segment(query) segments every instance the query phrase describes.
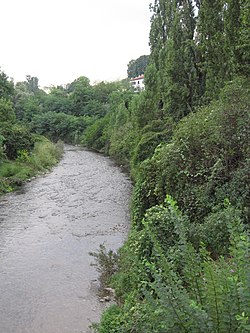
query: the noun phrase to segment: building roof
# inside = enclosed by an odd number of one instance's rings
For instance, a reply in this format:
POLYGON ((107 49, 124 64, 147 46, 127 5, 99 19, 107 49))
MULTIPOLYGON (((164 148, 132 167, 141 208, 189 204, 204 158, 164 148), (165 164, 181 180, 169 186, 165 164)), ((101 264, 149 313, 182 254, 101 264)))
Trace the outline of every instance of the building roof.
POLYGON ((130 79, 130 81, 134 81, 142 79, 144 79, 144 74, 142 74, 134 78, 130 79))

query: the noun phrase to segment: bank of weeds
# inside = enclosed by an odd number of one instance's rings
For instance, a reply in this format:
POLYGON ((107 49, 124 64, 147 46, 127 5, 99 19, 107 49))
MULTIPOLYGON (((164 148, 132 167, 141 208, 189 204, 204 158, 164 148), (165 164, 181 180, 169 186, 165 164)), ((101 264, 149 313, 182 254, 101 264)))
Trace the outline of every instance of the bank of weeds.
POLYGON ((1 161, 0 166, 0 194, 2 194, 13 191, 22 185, 26 181, 32 177, 51 169, 60 159, 63 153, 63 144, 60 140, 56 145, 44 137, 40 136, 35 136, 35 142, 33 150, 30 153, 26 150, 22 150, 18 152, 17 158, 13 160, 9 160, 5 159, 1 161))
POLYGON ((158 123, 152 122, 139 131, 132 118, 136 110, 132 107, 121 123, 117 123, 117 117, 109 116, 109 122, 104 118, 102 131, 95 132, 95 127, 90 128, 87 137, 89 144, 96 134, 104 136, 97 142, 107 142, 112 156, 124 165, 129 160, 135 183, 133 196, 132 225, 128 240, 120 250, 118 263, 119 267, 109 286, 115 288, 117 304, 113 305, 104 312, 99 325, 95 325, 96 332, 101 333, 229 333, 250 333, 250 277, 249 200, 250 195, 249 180, 249 130, 250 126, 249 97, 249 81, 240 79, 230 83, 221 93, 220 99, 186 117, 176 125, 170 138, 165 129, 160 128, 158 123), (152 132, 160 130, 167 139, 158 144, 159 135, 155 136, 152 132), (125 135, 119 138, 119 132, 125 135))

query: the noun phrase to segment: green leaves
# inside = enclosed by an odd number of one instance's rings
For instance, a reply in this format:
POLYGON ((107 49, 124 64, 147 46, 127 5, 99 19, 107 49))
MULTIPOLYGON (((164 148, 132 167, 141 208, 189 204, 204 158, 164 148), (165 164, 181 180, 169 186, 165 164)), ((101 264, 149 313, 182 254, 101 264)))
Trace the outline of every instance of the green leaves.
POLYGON ((7 158, 13 160, 17 158, 18 156, 19 151, 24 150, 28 150, 26 151, 30 152, 34 146, 34 139, 32 135, 26 128, 17 124, 13 124, 15 125, 7 126, 3 129, 1 129, 1 132, 4 138, 4 151, 6 155, 7 158))
POLYGON ((14 92, 14 86, 13 82, 9 80, 8 76, 0 69, 0 98, 2 98, 7 99, 7 100, 11 98, 14 92))
POLYGON ((0 127, 4 126, 1 124, 4 123, 8 123, 10 124, 14 122, 16 118, 15 116, 15 112, 14 111, 12 102, 3 98, 0 98, 0 127))
POLYGON ((142 56, 141 56, 135 60, 131 60, 127 66, 128 67, 127 70, 128 78, 134 78, 144 73, 148 63, 149 57, 148 55, 144 55, 142 56))
POLYGON ((137 282, 134 286, 134 292, 121 287, 125 281, 118 278, 116 282, 119 292, 124 291, 122 303, 112 313, 108 310, 103 317, 98 332, 108 332, 113 329, 113 323, 117 324, 115 332, 167 333, 173 333, 177 332, 186 333, 244 333, 249 331, 250 298, 249 300, 250 274, 249 258, 250 242, 249 234, 245 233, 241 221, 237 218, 230 222, 228 228, 231 244, 229 257, 212 260, 209 253, 202 244, 197 252, 188 239, 188 222, 178 208, 173 198, 168 195, 163 205, 153 207, 146 212, 142 225, 142 230, 138 231, 133 228, 128 241, 121 253, 121 261, 125 260, 126 265, 121 267, 118 277, 125 273, 129 276, 137 275, 137 282))

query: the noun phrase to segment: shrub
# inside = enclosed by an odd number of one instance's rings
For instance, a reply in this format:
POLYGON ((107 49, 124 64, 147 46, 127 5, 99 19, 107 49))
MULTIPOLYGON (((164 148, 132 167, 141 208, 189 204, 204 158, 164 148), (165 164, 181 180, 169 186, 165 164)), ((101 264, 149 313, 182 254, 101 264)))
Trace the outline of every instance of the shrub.
POLYGON ((62 155, 63 151, 63 146, 62 142, 59 142, 55 145, 45 138, 36 136, 34 139, 36 141, 34 149, 29 153, 25 150, 19 151, 19 155, 15 161, 11 160, 4 161, 0 166, 0 194, 4 193, 9 192, 23 184, 23 180, 24 181, 33 176, 39 172, 50 168, 55 165, 62 155))
POLYGON ((213 258, 217 259, 218 257, 222 255, 224 256, 229 255, 230 235, 229 228, 235 221, 239 220, 242 215, 240 211, 233 206, 229 205, 224 208, 218 207, 214 207, 213 212, 207 216, 202 224, 196 224, 191 228, 190 233, 190 238, 193 244, 198 248, 200 245, 200 243, 203 243, 213 258))
POLYGON ((105 135, 105 131, 108 123, 108 116, 105 117, 97 120, 91 125, 87 128, 82 137, 81 142, 82 144, 88 146, 86 147, 92 148, 98 151, 103 151, 107 152, 108 143, 108 139, 105 135))
POLYGON ((36 115, 34 116, 31 123, 31 127, 32 131, 40 135, 44 135, 54 142, 57 142, 58 140, 62 140, 69 143, 79 143, 81 134, 94 120, 94 116, 93 118, 86 116, 80 116, 78 117, 60 112, 61 113, 49 112, 45 112, 47 113, 36 115))
MULTIPOLYGON (((143 223, 144 230, 139 232, 134 229, 130 235, 131 241, 130 248, 126 243, 126 262, 129 263, 128 257, 130 257, 130 265, 123 268, 124 272, 136 274, 138 283, 134 287, 134 291, 126 292, 122 303, 111 310, 105 312, 98 328, 98 332, 104 332, 173 333, 177 332, 186 333, 215 333, 247 333, 250 328, 249 318, 250 314, 250 282, 249 278, 250 266, 249 258, 250 244, 249 234, 245 231, 236 213, 227 226, 230 240, 230 246, 229 257, 221 257, 216 261, 211 258, 209 253, 202 245, 197 252, 187 238, 187 230, 185 220, 172 199, 168 197, 165 203, 165 207, 154 207, 147 212, 143 223), (166 217, 164 225, 172 227, 162 230, 168 230, 166 234, 174 232, 174 239, 167 244, 162 242, 163 236, 158 222, 154 227, 154 221, 159 218, 159 208, 166 217), (150 255, 146 251, 148 243, 144 243, 146 234, 150 243, 150 255), (137 257, 134 266, 132 259, 137 257)), ((227 206, 228 214, 231 206, 227 206)))
POLYGON ((1 134, 0 136, 0 163, 1 163, 5 156, 4 151, 4 146, 3 144, 5 139, 4 138, 1 134))
POLYGON ((18 152, 24 150, 28 151, 29 152, 33 149, 34 145, 34 139, 32 135, 28 130, 28 129, 19 125, 15 124, 16 125, 11 125, 6 127, 1 130, 1 132, 4 138, 4 151, 8 159, 13 160, 17 158, 18 156, 18 152))
MULTIPOLYGON (((201 108, 197 113, 191 114, 179 122, 174 132, 171 143, 163 143, 158 146, 150 159, 140 164, 138 180, 140 187, 140 191, 136 188, 137 193, 142 196, 136 200, 146 209, 157 203, 162 203, 166 194, 171 194, 177 201, 181 209, 188 215, 192 222, 201 223, 207 215, 211 213, 213 207, 219 205, 226 197, 243 211, 248 209, 249 191, 249 158, 250 136, 246 134, 250 132, 249 87, 248 80, 240 79, 228 85, 223 91, 220 100, 213 103, 209 106, 201 108)), ((246 222, 248 222, 249 212, 246 216, 246 222)))
POLYGON ((30 162, 31 165, 38 170, 50 169, 50 168, 56 164, 62 155, 63 153, 63 144, 60 140, 57 144, 54 144, 47 139, 43 137, 41 141, 37 141, 35 144, 34 150, 33 150, 30 162))
POLYGON ((99 279, 100 283, 100 287, 101 291, 106 287, 110 286, 111 279, 113 275, 117 272, 118 268, 118 263, 119 257, 117 253, 111 250, 108 251, 103 244, 101 244, 98 252, 90 252, 89 254, 93 257, 94 257, 95 261, 92 265, 96 267, 98 272, 100 273, 99 279))

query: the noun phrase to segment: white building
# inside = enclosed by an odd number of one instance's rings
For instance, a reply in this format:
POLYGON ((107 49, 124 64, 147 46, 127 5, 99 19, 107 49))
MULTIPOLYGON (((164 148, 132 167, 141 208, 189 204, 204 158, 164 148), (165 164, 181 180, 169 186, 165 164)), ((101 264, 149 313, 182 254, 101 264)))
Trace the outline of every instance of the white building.
POLYGON ((145 89, 144 82, 144 74, 142 74, 137 77, 131 79, 130 82, 131 86, 133 87, 136 92, 143 91, 145 89))

